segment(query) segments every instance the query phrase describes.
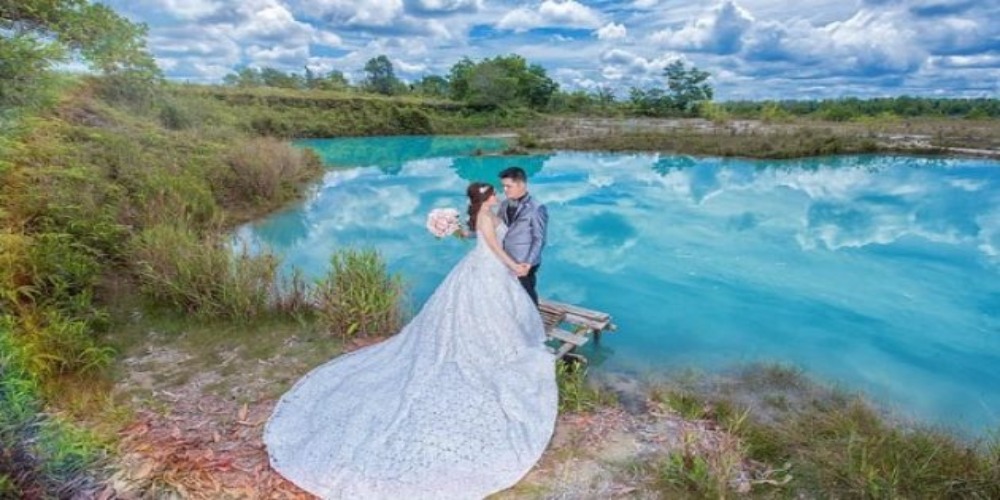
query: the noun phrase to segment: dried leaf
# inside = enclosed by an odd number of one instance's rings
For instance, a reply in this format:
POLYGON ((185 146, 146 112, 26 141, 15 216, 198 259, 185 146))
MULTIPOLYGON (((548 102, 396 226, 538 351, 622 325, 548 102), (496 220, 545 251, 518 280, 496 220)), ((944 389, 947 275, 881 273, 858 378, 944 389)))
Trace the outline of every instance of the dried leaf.
POLYGON ((155 467, 153 463, 147 461, 142 464, 136 472, 132 474, 132 478, 136 480, 143 480, 149 477, 152 473, 155 467))

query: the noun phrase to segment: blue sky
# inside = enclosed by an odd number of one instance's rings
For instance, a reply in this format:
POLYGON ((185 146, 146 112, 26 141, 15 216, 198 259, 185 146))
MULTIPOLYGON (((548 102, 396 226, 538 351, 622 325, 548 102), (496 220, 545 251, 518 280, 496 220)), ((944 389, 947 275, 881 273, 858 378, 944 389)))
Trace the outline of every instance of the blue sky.
POLYGON ((315 71, 341 70, 356 82, 366 61, 382 53, 390 57, 400 78, 411 81, 427 74, 443 74, 464 55, 476 59, 515 52, 544 67, 565 89, 591 89, 608 85, 624 96, 630 86, 662 85, 662 68, 678 57, 712 73, 718 99, 806 98, 909 95, 972 97, 1000 95, 1000 0, 726 0, 714 3, 685 0, 109 0, 105 2, 119 12, 150 27, 149 46, 170 79, 214 83, 240 65, 267 66, 300 73, 306 65, 315 71))

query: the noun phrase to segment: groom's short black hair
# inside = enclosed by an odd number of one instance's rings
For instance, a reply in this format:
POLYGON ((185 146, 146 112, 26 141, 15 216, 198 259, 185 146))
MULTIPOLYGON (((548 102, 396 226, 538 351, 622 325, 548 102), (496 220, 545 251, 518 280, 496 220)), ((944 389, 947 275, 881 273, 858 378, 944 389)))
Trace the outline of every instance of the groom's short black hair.
POLYGON ((515 167, 510 167, 500 172, 499 178, 504 179, 510 179, 517 182, 526 183, 527 181, 527 176, 525 172, 522 168, 514 166, 515 167))

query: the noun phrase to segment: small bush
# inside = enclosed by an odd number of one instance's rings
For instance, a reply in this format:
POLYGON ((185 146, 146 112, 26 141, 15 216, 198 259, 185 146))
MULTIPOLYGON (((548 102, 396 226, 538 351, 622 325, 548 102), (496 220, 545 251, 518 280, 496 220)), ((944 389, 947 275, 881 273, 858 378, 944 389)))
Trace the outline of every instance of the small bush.
POLYGON ((402 323, 402 287, 399 277, 390 274, 384 261, 376 251, 347 249, 336 252, 331 259, 331 268, 327 276, 317 283, 316 296, 319 317, 323 324, 336 334, 346 338, 389 335, 398 331, 402 323))
POLYGON ((587 368, 584 363, 569 361, 558 361, 556 368, 557 382, 559 390, 559 412, 583 412, 593 410, 601 406, 616 403, 613 395, 588 382, 586 378, 587 368))
POLYGON ((393 108, 396 121, 399 125, 400 131, 407 134, 421 135, 430 134, 434 132, 430 117, 427 113, 417 108, 409 107, 401 107, 399 108, 393 108))
POLYGON ((775 103, 767 103, 762 108, 760 112, 760 119, 766 123, 777 123, 790 121, 793 115, 775 103))
POLYGON ((730 114, 722 106, 710 101, 704 101, 698 104, 697 111, 699 116, 718 125, 724 124, 730 120, 730 114))
POLYGON ((168 100, 161 105, 160 112, 160 121, 164 127, 174 130, 180 130, 189 128, 194 125, 194 120, 190 113, 176 102, 172 100, 168 100))
POLYGON ((270 137, 259 137, 246 140, 234 145, 228 159, 231 174, 227 177, 230 198, 258 203, 262 201, 274 203, 283 201, 294 197, 300 184, 310 179, 322 168, 319 158, 312 150, 294 148, 289 144, 270 137))

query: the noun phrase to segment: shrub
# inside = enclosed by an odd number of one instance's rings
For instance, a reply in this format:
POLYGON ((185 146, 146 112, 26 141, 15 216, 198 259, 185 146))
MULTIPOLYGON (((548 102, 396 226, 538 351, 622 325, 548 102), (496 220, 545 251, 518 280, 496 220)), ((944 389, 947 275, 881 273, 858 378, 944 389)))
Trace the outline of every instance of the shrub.
POLYGON ((395 121, 399 124, 400 129, 403 133, 419 135, 434 133, 430 117, 427 113, 417 108, 409 107, 401 107, 399 108, 393 108, 395 121))
POLYGON ((49 379, 60 374, 98 372, 110 364, 115 355, 114 350, 98 343, 92 334, 92 328, 90 322, 79 317, 70 316, 58 310, 48 308, 23 312, 13 331, 15 340, 12 347, 28 372, 43 379, 49 379))
POLYGON ((345 338, 388 335, 398 331, 402 323, 402 287, 399 277, 390 274, 384 261, 376 251, 346 249, 336 252, 331 259, 331 269, 326 277, 318 282, 316 294, 319 318, 331 331, 345 338))
POLYGON ((730 114, 721 106, 711 101, 701 101, 696 108, 699 116, 718 125, 724 124, 730 120, 730 114))
POLYGON ((259 316, 268 310, 274 298, 279 259, 269 252, 253 255, 244 247, 243 252, 235 252, 221 241, 213 239, 202 240, 189 229, 170 225, 161 225, 142 232, 133 242, 132 249, 137 275, 143 292, 151 298, 163 301, 181 310, 204 316, 213 316, 245 321, 259 316))
POLYGON ((295 148, 289 144, 270 137, 259 137, 250 139, 237 143, 229 154, 228 161, 230 172, 228 179, 228 192, 231 198, 254 202, 266 201, 271 203, 280 202, 294 197, 300 184, 310 179, 322 168, 319 158, 312 150, 295 148))
POLYGON ((776 103, 770 102, 763 106, 760 112, 760 119, 765 122, 770 123, 786 122, 792 119, 792 115, 776 103))
POLYGON ((180 130, 189 128, 194 124, 194 120, 190 113, 176 102, 172 100, 167 100, 161 105, 159 118, 164 127, 174 130, 180 130))
POLYGON ((601 406, 614 403, 614 396, 587 382, 586 378, 587 370, 586 364, 574 361, 558 361, 556 368, 557 382, 559 390, 559 412, 583 412, 593 410, 601 406))
POLYGON ((0 317, 0 498, 78 498, 93 487, 94 481, 85 472, 99 460, 100 446, 91 434, 45 414, 38 396, 40 389, 35 377, 30 375, 22 359, 21 337, 15 337, 15 319, 9 316, 0 317))

